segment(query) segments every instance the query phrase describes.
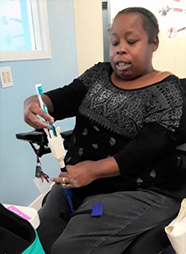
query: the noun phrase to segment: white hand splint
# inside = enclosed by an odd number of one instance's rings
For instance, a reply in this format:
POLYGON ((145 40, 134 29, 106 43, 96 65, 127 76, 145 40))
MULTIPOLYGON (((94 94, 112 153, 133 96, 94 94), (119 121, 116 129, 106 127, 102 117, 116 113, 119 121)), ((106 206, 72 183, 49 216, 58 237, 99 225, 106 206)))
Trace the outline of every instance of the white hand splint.
POLYGON ((60 134, 60 127, 55 127, 56 135, 55 137, 52 130, 44 129, 46 134, 47 134, 47 137, 52 154, 57 160, 59 164, 60 168, 64 168, 65 166, 64 161, 65 153, 66 153, 64 148, 63 141, 63 140, 60 134))
POLYGON ((165 226, 165 231, 170 241, 172 246, 176 252, 178 254, 186 254, 186 214, 186 199, 183 199, 182 203, 181 204, 180 210, 177 217, 166 227, 165 226))
MULTIPOLYGON (((56 158, 59 164, 61 170, 63 170, 65 167, 64 158, 66 153, 64 148, 63 141, 63 140, 60 134, 60 127, 56 127, 56 128, 53 126, 54 129, 52 130, 44 129, 47 135, 48 143, 49 141, 49 146, 51 150, 53 157, 56 158), (56 133, 56 137, 55 135, 56 133)), ((70 208, 72 213, 74 212, 74 209, 72 200, 72 196, 73 196, 72 192, 70 188, 69 188, 65 190, 66 196, 67 194, 67 199, 69 203, 70 208)))

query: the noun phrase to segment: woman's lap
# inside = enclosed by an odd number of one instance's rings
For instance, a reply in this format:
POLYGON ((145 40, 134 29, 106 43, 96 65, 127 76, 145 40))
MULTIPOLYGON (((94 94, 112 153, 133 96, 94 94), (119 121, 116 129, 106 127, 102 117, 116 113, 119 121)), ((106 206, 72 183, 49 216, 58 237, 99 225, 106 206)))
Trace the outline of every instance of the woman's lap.
MULTIPOLYGON (((69 222, 61 217, 61 213, 69 212, 68 204, 64 205, 65 199, 64 191, 59 190, 57 187, 44 207, 41 213, 41 224, 39 233, 42 239, 46 238, 42 236, 43 232, 47 235, 46 228, 48 228, 48 238, 51 237, 53 242, 57 239, 52 248, 52 254, 80 254, 96 254, 100 253, 104 254, 120 254, 138 235, 159 224, 163 221, 176 214, 179 208, 179 203, 178 203, 172 199, 157 193, 149 191, 139 191, 119 192, 115 193, 98 195, 86 198, 76 212, 69 222), (103 212, 101 216, 95 217, 91 216, 92 206, 98 203, 102 203, 103 207, 103 212), (63 202, 55 201, 52 197, 57 189, 59 197, 62 195, 63 202), (53 215, 57 217, 54 220, 53 215), (51 236, 55 233, 55 237, 51 236), (46 211, 48 208, 50 212, 46 211), (56 202, 59 204, 56 206, 56 202)), ((41 241, 45 246, 44 240, 41 241)))

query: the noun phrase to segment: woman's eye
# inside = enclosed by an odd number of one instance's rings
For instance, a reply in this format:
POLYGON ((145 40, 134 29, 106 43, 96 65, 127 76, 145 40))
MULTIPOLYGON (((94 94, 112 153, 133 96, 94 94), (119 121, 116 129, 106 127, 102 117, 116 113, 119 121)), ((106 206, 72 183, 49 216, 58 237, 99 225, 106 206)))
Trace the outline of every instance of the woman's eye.
POLYGON ((130 45, 132 45, 136 43, 138 41, 134 40, 136 41, 132 40, 128 40, 127 43, 130 45))
POLYGON ((117 46, 118 44, 118 42, 117 41, 113 41, 111 42, 112 46, 117 46))

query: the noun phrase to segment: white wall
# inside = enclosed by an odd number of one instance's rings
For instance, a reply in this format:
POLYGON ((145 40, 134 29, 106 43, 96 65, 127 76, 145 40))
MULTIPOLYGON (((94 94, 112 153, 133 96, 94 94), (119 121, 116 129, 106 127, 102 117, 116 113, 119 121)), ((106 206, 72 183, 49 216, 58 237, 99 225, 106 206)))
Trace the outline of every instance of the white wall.
MULTIPOLYGON (((0 203, 4 203, 18 205, 29 205, 40 193, 32 181, 35 175, 36 157, 31 147, 28 142, 18 140, 15 135, 16 133, 32 131, 34 129, 24 123, 23 116, 23 102, 25 98, 35 93, 35 83, 42 83, 44 92, 70 83, 78 74, 77 65, 74 21, 73 4, 73 0, 47 0, 47 5, 52 55, 52 59, 38 60, 20 61, 0 62, 0 67, 11 66, 14 85, 5 89, 0 86, 0 203)), ((51 177, 57 176, 60 171, 57 161, 49 154, 42 157, 41 160, 43 170, 51 177)), ((61 126, 61 131, 73 128, 74 124, 74 119, 67 119, 64 121, 57 121, 56 126, 61 126)))
POLYGON ((129 0, 131 1, 123 0, 110 0, 111 19, 113 19, 117 12, 127 7, 133 6, 137 6, 144 7, 148 9, 154 13, 158 19, 160 27, 160 35, 159 33, 160 43, 159 48, 154 54, 153 62, 156 69, 163 71, 167 70, 172 72, 180 77, 186 77, 186 29, 182 32, 177 33, 177 36, 173 38, 168 38, 167 33, 168 28, 171 26, 179 28, 186 26, 186 14, 184 11, 182 14, 177 12, 171 11, 163 18, 159 12, 162 7, 168 6, 174 8, 181 8, 186 9, 186 0, 180 0, 180 2, 173 1, 169 0, 158 0, 154 1, 144 0, 129 0))
POLYGON ((76 41, 77 53, 78 69, 78 73, 80 74, 93 65, 98 62, 103 60, 103 41, 102 18, 102 0, 74 0, 74 15, 75 21, 76 41))

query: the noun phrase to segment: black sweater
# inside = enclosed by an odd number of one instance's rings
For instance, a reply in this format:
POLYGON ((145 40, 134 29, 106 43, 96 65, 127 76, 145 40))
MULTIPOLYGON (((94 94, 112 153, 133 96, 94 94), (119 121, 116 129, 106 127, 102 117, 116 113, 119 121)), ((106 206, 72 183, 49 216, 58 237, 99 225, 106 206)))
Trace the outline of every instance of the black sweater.
POLYGON ((183 107, 184 97, 177 76, 171 75, 160 82, 141 88, 129 90, 117 88, 111 81, 110 77, 112 69, 109 63, 98 63, 76 79, 69 85, 46 93, 52 101, 54 108, 53 117, 58 120, 74 116, 76 117, 76 123, 71 140, 70 146, 65 159, 66 164, 74 165, 78 162, 86 160, 97 160, 105 158, 113 155, 120 168, 121 176, 96 180, 87 186, 78 189, 74 189, 74 192, 82 196, 86 196, 101 193, 107 193, 115 191, 145 189, 150 188, 165 189, 169 190, 177 188, 178 190, 177 180, 180 176, 176 158, 176 146, 185 142, 186 130, 183 125, 186 120, 183 107))

